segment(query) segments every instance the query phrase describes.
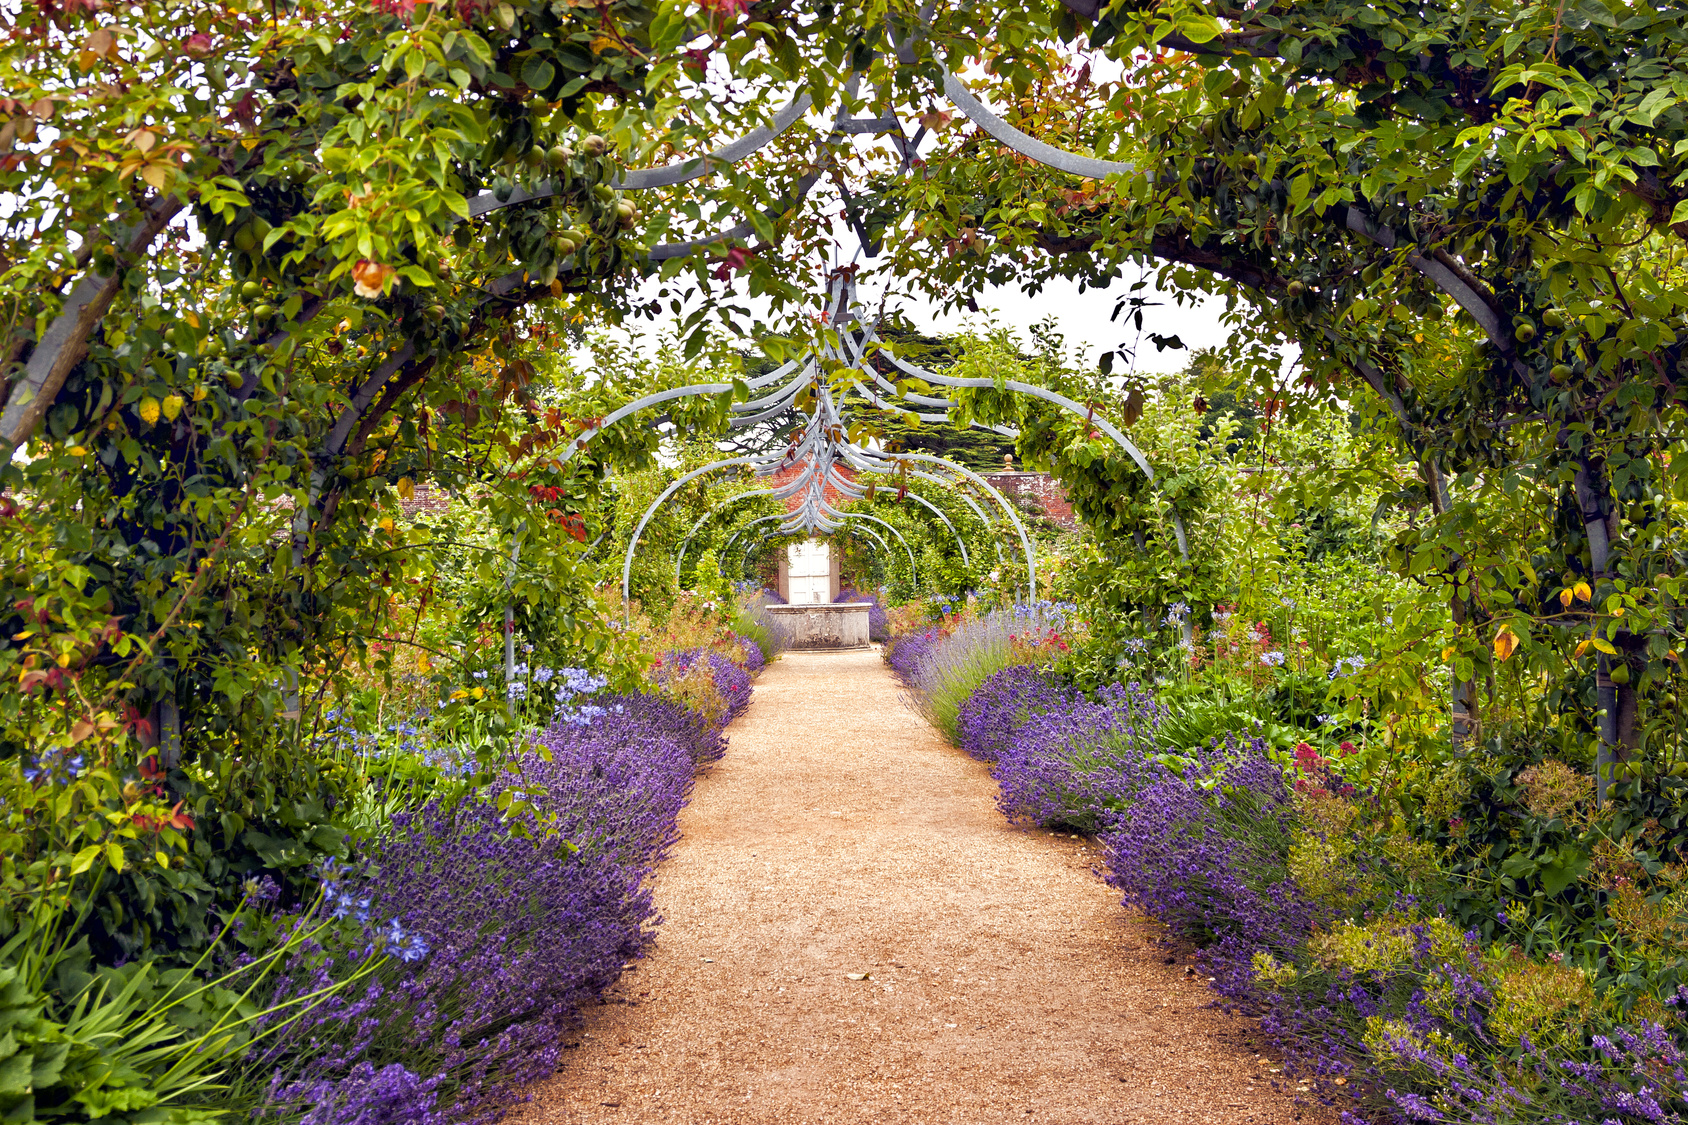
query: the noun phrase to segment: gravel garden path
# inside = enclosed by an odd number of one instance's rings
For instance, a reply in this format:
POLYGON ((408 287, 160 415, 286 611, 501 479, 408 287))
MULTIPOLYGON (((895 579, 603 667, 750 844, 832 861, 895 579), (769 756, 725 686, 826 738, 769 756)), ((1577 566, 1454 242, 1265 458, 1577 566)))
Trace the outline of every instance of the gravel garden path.
POLYGON ((665 919, 656 947, 569 1039, 563 1069, 510 1117, 527 1125, 622 1122, 810 1125, 879 1122, 1328 1122, 1335 1114, 1298 1100, 1261 1054, 1255 1022, 1209 1009, 1211 995, 1184 958, 1173 961, 1151 924, 1126 912, 1093 872, 1094 854, 1082 839, 1016 829, 1000 816, 988 768, 958 752, 900 702, 897 682, 875 653, 789 653, 760 676, 748 711, 731 726, 729 754, 700 783, 679 824, 685 836, 658 874, 655 895, 665 919))

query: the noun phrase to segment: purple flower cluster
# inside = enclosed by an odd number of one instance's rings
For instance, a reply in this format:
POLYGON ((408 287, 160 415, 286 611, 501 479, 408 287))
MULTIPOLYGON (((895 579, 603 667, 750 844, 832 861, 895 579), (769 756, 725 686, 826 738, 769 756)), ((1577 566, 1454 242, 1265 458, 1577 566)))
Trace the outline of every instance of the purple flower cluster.
POLYGON ((1009 746, 1017 730, 1032 717, 1057 710, 1072 702, 1075 694, 1054 675, 1032 665, 1016 664, 993 674, 963 702, 959 710, 957 729, 959 747, 975 759, 994 763, 1009 746))
POLYGON ((401 1064, 394 1063, 377 1070, 366 1061, 356 1064, 339 1082, 322 1083, 310 1091, 303 1115, 297 1119, 299 1125, 448 1125, 450 1118, 436 1109, 441 1078, 422 1079, 401 1064))
POLYGON ((745 655, 745 670, 751 676, 758 674, 766 666, 766 656, 757 642, 751 638, 735 632, 732 636, 741 647, 745 655))
POLYGON ((906 682, 912 682, 918 673, 922 659, 944 641, 945 635, 943 630, 935 627, 918 633, 900 635, 892 639, 887 646, 884 655, 893 670, 906 682))
POLYGON ((1044 709, 1014 730, 992 770, 1000 786, 999 805, 1010 819, 1094 833, 1113 824, 1140 788, 1154 776, 1153 765, 1158 749, 1155 730, 1165 710, 1135 685, 1106 687, 1094 702, 1072 693, 1063 705, 1044 709))
POLYGON ((889 618, 876 596, 865 594, 853 588, 844 588, 834 602, 839 603, 864 602, 869 603, 869 640, 884 642, 890 638, 890 623, 889 618))
MULTIPOLYGON (((392 831, 374 850, 363 885, 349 891, 343 872, 335 889, 380 934, 388 926, 428 953, 417 965, 395 956, 371 977, 282 1030, 261 1058, 276 1070, 263 1116, 310 1113, 307 1122, 375 1125, 485 1120, 520 1087, 557 1069, 564 1032, 653 940, 656 920, 647 878, 677 838, 675 825, 699 764, 717 759, 725 747, 719 731, 672 702, 652 694, 597 699, 604 710, 587 725, 560 723, 543 732, 492 788, 395 816, 392 831)), ((320 990, 382 946, 343 949, 289 967, 278 1000, 320 990)))
POLYGON ((1287 872, 1287 857, 1294 827, 1293 793, 1281 767, 1269 759, 1264 741, 1233 736, 1197 751, 1193 758, 1158 757, 1146 763, 1144 782, 1103 838, 1110 884, 1122 891, 1124 903, 1157 917, 1177 935, 1203 945, 1219 992, 1236 999, 1247 994, 1252 980, 1251 957, 1259 949, 1288 956, 1302 948, 1320 912, 1287 872))

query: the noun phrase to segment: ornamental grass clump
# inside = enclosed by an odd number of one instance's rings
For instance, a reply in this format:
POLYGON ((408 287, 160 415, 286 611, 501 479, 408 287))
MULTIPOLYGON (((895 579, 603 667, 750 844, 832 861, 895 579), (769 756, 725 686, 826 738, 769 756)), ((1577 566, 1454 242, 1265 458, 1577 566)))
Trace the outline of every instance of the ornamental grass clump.
POLYGON ((1165 710, 1137 686, 1104 688, 1095 702, 1071 692, 1064 700, 1054 699, 1035 718, 1018 726, 1001 752, 992 771, 999 784, 999 806, 1012 820, 1091 833, 1111 827, 1153 773, 1159 750, 1156 727, 1165 710))

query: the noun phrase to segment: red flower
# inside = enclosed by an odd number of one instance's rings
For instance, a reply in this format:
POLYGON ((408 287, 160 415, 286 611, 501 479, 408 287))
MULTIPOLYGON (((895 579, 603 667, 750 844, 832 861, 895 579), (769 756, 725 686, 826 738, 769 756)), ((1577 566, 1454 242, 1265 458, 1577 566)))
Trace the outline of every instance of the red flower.
POLYGON ((733 273, 744 271, 748 259, 755 256, 755 251, 742 247, 735 247, 729 249, 723 254, 720 265, 714 272, 713 276, 719 280, 729 280, 733 273))
POLYGON ((137 815, 134 819, 136 825, 143 831, 158 831, 166 826, 180 831, 192 830, 196 824, 191 814, 182 812, 183 801, 178 801, 172 810, 170 816, 156 818, 145 814, 137 815))
POLYGON ((748 10, 751 5, 752 0, 700 0, 700 6, 707 14, 723 16, 728 19, 733 19, 748 10))

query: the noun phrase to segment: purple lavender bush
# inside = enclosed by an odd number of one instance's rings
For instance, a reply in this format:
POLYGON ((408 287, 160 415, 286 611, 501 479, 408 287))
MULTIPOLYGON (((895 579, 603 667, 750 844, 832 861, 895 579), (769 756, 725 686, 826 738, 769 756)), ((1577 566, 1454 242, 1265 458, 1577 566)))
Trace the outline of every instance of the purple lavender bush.
MULTIPOLYGON (((1143 786, 1155 777, 1159 747, 1155 728, 1166 710, 1136 685, 1106 687, 1094 702, 1070 692, 1062 706, 1058 701, 1015 729, 991 771, 1000 785, 999 806, 1013 820, 1092 833, 1110 826, 1143 786)), ((1044 688, 1045 698, 1058 692, 1059 688, 1044 688)))
POLYGON ((1029 665, 1012 665, 992 675, 961 704, 957 720, 957 743, 960 748, 976 759, 994 763, 1002 754, 1021 725, 1036 716, 1057 710, 1074 699, 1074 693, 1052 672, 1029 665))
POLYGON ((744 670, 753 677, 764 669, 767 658, 759 642, 753 637, 736 631, 732 636, 744 653, 744 670))
POLYGON ((700 660, 710 667, 710 679, 725 708, 716 725, 717 733, 748 706, 752 690, 750 673, 725 655, 712 649, 698 648, 669 653, 664 657, 658 670, 659 681, 686 675, 700 660))
POLYGON ((582 1007, 603 993, 654 938, 655 913, 646 879, 677 838, 675 824, 699 763, 720 757, 721 735, 678 706, 654 694, 598 697, 592 719, 553 725, 490 789, 428 803, 416 812, 394 816, 393 831, 375 848, 366 877, 354 888, 344 876, 335 890, 342 910, 374 936, 291 966, 282 983, 283 996, 313 992, 385 948, 397 952, 363 987, 280 1030, 259 1060, 276 1073, 259 1116, 287 1116, 308 1111, 312 1122, 489 1121, 520 1087, 556 1070, 564 1031, 577 1024, 582 1007))
POLYGON ((894 671, 906 683, 913 680, 917 673, 922 658, 941 642, 945 635, 940 628, 934 627, 920 632, 892 637, 881 654, 894 671))
POLYGON ((1291 786, 1261 740, 1230 737, 1198 750, 1193 758, 1166 756, 1145 760, 1138 789, 1102 837, 1110 884, 1123 892, 1123 902, 1165 922, 1176 936, 1203 946, 1218 991, 1231 998, 1247 998, 1253 977, 1252 960, 1257 950, 1293 957, 1305 943, 1321 913, 1288 872, 1288 857, 1296 822, 1291 786))

